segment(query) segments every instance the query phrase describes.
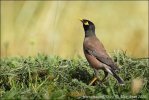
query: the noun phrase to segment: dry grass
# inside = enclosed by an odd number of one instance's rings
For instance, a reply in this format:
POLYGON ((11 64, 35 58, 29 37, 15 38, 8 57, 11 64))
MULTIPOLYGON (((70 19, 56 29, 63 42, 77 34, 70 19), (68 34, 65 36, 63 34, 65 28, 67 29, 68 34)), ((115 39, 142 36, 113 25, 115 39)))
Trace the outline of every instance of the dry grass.
POLYGON ((81 18, 86 18, 91 20, 95 23, 97 35, 103 42, 108 51, 112 51, 116 48, 118 49, 127 50, 130 55, 135 56, 147 56, 148 48, 148 6, 147 1, 86 1, 28 1, 1 1, 1 52, 2 56, 7 56, 24 55, 22 56, 31 55, 35 55, 38 53, 44 53, 52 55, 58 55, 64 57, 68 57, 73 56, 77 54, 82 56, 82 43, 84 35, 83 29, 81 24, 78 19, 81 18))

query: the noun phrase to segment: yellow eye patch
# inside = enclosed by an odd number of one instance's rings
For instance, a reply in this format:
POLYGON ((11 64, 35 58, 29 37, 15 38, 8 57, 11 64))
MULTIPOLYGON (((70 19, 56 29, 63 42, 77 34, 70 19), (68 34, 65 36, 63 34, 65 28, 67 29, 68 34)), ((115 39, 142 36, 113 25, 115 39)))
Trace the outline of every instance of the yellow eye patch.
POLYGON ((85 23, 84 21, 84 25, 88 25, 90 24, 86 21, 85 23))

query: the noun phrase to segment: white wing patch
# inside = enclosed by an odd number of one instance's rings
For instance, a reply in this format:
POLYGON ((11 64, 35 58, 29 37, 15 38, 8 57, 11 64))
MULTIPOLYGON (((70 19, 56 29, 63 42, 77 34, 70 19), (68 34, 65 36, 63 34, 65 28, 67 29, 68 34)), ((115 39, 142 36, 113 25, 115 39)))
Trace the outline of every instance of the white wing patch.
POLYGON ((113 74, 110 69, 106 68, 105 68, 112 76, 113 74))

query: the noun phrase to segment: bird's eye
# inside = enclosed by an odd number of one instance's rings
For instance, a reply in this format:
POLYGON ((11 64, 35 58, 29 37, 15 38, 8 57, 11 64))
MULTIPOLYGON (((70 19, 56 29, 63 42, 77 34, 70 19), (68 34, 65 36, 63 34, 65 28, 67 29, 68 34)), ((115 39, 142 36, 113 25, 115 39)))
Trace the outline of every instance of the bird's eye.
POLYGON ((85 24, 83 25, 89 25, 88 21, 87 21, 83 23, 85 24))

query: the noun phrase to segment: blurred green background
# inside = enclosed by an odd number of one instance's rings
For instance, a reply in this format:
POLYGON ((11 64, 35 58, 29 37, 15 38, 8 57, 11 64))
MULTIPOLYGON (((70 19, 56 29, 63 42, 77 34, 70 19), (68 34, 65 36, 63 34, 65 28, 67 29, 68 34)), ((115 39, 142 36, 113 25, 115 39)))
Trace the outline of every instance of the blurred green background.
POLYGON ((13 56, 20 55, 22 56, 35 55, 38 53, 44 53, 50 55, 57 55, 63 57, 72 57, 76 55, 83 55, 82 45, 84 37, 84 31, 82 25, 78 18, 85 18, 93 21, 96 26, 96 33, 98 37, 103 43, 108 52, 112 52, 115 50, 119 49, 127 51, 128 54, 135 57, 144 57, 148 56, 148 1, 1 1, 1 56, 13 56))

